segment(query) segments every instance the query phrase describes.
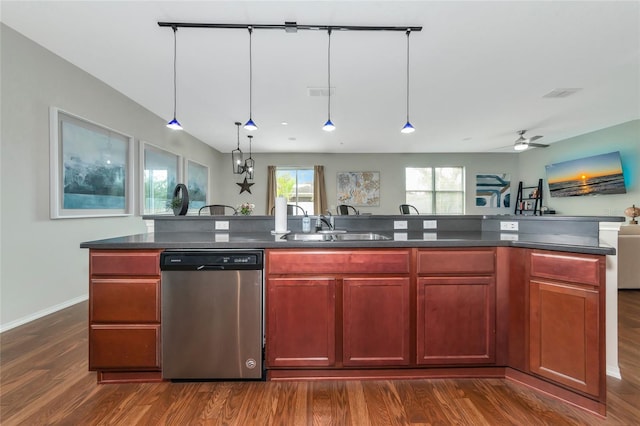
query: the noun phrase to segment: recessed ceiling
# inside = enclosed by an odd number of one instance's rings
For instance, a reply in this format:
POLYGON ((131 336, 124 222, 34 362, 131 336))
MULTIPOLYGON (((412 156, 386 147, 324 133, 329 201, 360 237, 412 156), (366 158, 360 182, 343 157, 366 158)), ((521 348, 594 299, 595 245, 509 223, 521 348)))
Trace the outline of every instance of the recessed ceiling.
MULTIPOLYGON (((319 31, 254 30, 253 37, 253 118, 259 127, 253 134, 253 152, 511 152, 518 130, 545 136, 540 142, 551 143, 640 117, 640 2, 561 2, 303 1, 220 1, 198 2, 170 1, 64 1, 1 1, 2 22, 113 87, 163 119, 171 120, 173 105, 173 30, 157 26, 158 21, 258 24, 283 24, 287 21, 313 25, 423 26, 422 32, 411 32, 410 120, 417 130, 410 135, 399 133, 406 120, 405 99, 406 35, 402 32, 334 32, 331 37, 331 118, 337 128, 332 134, 320 130, 327 117, 327 97, 309 95, 310 90, 327 87, 327 32, 319 31), (568 97, 545 98, 553 90, 582 89, 568 97)), ((235 122, 249 119, 249 67, 247 30, 180 28, 177 34, 177 116, 187 132, 222 152, 230 152, 236 144, 235 122)))

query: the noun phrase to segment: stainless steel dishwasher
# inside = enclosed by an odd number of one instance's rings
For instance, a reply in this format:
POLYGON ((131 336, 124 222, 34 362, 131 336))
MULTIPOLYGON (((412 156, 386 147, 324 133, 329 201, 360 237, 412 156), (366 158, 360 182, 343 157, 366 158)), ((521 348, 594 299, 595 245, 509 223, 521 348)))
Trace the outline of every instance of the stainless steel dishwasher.
POLYGON ((263 331, 262 320, 263 252, 259 250, 218 251, 214 250, 166 250, 161 254, 162 288, 162 370, 164 379, 258 379, 262 378, 263 331))

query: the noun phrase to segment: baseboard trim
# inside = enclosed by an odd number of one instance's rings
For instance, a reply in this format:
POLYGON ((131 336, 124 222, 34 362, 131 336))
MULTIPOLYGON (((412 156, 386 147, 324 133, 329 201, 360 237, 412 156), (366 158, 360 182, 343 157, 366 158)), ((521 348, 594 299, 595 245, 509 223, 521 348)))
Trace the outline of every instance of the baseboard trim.
POLYGON ((0 325, 0 334, 11 329, 12 329, 43 317, 71 306, 84 301, 88 300, 88 294, 84 294, 84 295, 74 298, 53 306, 44 309, 34 313, 10 322, 5 324, 0 325))
POLYGON ((621 373, 619 367, 609 366, 606 367, 606 372, 607 376, 611 377, 622 380, 621 373))

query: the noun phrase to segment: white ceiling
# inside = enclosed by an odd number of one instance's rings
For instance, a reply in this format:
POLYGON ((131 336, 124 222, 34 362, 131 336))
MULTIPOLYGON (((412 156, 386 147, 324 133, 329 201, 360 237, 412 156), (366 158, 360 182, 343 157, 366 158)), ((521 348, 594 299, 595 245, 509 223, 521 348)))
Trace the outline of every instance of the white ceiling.
MULTIPOLYGON (((255 30, 253 36, 253 118, 259 128, 254 134, 253 152, 511 152, 518 130, 529 129, 529 135, 544 135, 538 143, 551 143, 640 117, 640 1, 560 2, 311 1, 219 1, 197 2, 175 1, 1 1, 1 18, 5 24, 83 69, 164 119, 171 120, 173 105, 172 77, 173 35, 171 28, 159 28, 157 21, 257 24, 281 24, 291 20, 303 25, 423 26, 423 31, 411 33, 410 119, 417 132, 407 135, 399 132, 405 121, 406 35, 402 32, 334 32, 332 36, 332 119, 338 129, 331 134, 320 130, 327 117, 327 97, 308 97, 308 88, 327 87, 327 33, 323 31, 300 31, 292 35, 281 30, 255 30), (569 98, 549 99, 542 96, 557 88, 582 88, 569 98)), ((249 115, 249 62, 247 29, 182 29, 177 32, 177 117, 187 132, 225 153, 236 146, 235 121, 245 122, 249 115)), ((246 131, 241 130, 241 148, 246 149, 246 131)))

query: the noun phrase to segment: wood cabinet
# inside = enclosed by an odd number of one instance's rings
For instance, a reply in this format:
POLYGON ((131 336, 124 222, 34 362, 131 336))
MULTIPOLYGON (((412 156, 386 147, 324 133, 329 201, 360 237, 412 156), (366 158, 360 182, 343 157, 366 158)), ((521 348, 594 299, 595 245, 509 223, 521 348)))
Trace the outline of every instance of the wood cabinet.
POLYGON ((266 284, 267 288, 266 313, 266 363, 268 368, 398 366, 408 365, 410 352, 410 249, 336 249, 332 250, 268 250, 266 254, 266 284))
POLYGON ((160 287, 159 250, 90 250, 89 322, 89 369, 98 371, 98 380, 117 381, 120 376, 124 382, 141 379, 159 378, 161 365, 160 356, 160 287))
POLYGON ((327 367, 335 365, 335 353, 336 279, 331 277, 319 277, 301 278, 269 278, 267 284, 266 315, 267 319, 266 336, 267 334, 266 362, 269 367, 287 367, 320 366, 327 367))
POLYGON ((496 353, 496 283, 495 272, 496 254, 493 248, 479 249, 441 249, 419 250, 417 256, 417 336, 416 340, 417 354, 417 363, 427 365, 446 365, 491 364, 495 363, 496 353))
POLYGON ((532 250, 529 257, 530 276, 529 281, 529 364, 530 372, 572 389, 598 397, 603 396, 605 379, 604 372, 604 280, 605 266, 603 257, 532 250))

